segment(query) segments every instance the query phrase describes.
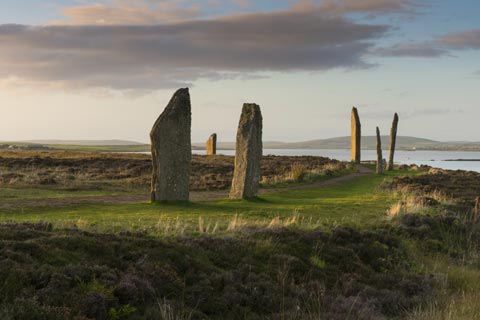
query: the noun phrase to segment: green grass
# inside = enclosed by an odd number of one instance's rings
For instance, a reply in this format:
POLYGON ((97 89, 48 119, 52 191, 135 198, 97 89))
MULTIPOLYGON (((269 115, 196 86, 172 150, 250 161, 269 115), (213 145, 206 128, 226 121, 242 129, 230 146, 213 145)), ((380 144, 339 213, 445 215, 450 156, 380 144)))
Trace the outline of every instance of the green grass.
POLYGON ((114 188, 98 190, 69 190, 54 188, 19 188, 21 187, 10 188, 2 187, 0 190, 0 203, 5 202, 12 202, 26 200, 54 199, 67 198, 73 198, 97 196, 129 194, 141 194, 141 188, 131 188, 129 191, 126 187, 124 190, 113 190, 114 188))
MULTIPOLYGON (((356 225, 365 228, 383 220, 387 209, 399 199, 395 194, 380 191, 378 187, 384 180, 400 173, 388 173, 384 176, 370 175, 356 178, 341 185, 307 190, 278 192, 266 195, 253 201, 243 201, 223 200, 212 202, 152 204, 148 203, 110 205, 82 205, 48 208, 20 208, 0 210, 0 222, 12 221, 23 222, 47 221, 63 227, 75 225, 88 230, 107 232, 126 230, 144 230, 153 234, 196 232, 221 232, 234 229, 240 226, 262 226, 274 224, 283 225, 295 225, 306 228, 336 225, 356 225)), ((52 194, 59 197, 64 194, 52 194)))

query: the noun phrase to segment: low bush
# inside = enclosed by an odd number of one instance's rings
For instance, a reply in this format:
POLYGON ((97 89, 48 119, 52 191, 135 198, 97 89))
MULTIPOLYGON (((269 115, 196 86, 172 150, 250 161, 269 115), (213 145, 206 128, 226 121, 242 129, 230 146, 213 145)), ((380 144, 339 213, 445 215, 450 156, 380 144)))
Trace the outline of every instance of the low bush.
POLYGON ((129 233, 115 235, 90 233, 77 230, 53 230, 50 224, 2 224, 0 230, 0 319, 262 319, 383 319, 387 317, 396 317, 413 308, 432 294, 433 283, 430 277, 412 272, 407 253, 399 238, 387 230, 363 231, 345 227, 337 227, 328 232, 320 230, 304 231, 292 228, 264 229, 244 229, 230 236, 219 237, 203 236, 158 239, 141 234, 129 233))

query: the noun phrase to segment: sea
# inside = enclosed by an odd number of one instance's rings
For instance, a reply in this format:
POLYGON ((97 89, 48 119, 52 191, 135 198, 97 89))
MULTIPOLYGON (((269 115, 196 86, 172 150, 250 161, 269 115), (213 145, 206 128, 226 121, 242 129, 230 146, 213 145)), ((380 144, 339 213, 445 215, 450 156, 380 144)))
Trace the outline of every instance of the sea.
MULTIPOLYGON (((453 170, 462 170, 480 172, 480 152, 444 151, 409 151, 397 150, 395 154, 395 163, 400 164, 407 164, 426 165, 437 168, 453 170)), ((350 161, 350 150, 346 149, 323 149, 313 150, 291 149, 264 149, 264 155, 295 156, 309 155, 312 156, 321 156, 344 161, 350 161)), ((362 161, 376 161, 376 150, 362 150, 362 161)), ((234 155, 235 150, 217 150, 217 154, 230 155, 234 155)), ((205 154, 204 150, 194 150, 193 154, 205 154)), ((388 158, 388 151, 384 151, 384 158, 388 158)))

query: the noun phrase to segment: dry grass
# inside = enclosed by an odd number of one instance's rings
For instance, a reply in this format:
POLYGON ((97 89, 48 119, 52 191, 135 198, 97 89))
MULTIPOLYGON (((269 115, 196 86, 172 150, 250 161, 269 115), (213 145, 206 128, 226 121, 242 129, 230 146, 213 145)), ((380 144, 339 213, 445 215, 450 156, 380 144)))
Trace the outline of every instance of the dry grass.
POLYGON ((428 193, 422 193, 407 185, 402 186, 397 188, 396 191, 402 198, 401 200, 391 206, 387 212, 387 217, 394 217, 399 215, 408 213, 413 214, 429 211, 433 207, 443 206, 455 203, 455 200, 444 191, 436 189, 428 193))
POLYGON ((480 270, 475 267, 455 264, 456 262, 442 256, 432 257, 427 259, 424 272, 434 274, 445 279, 439 293, 435 298, 426 305, 420 307, 410 313, 407 317, 408 320, 470 320, 477 319, 480 312, 480 270))
POLYGON ((307 166, 306 164, 298 162, 291 163, 291 165, 289 170, 282 174, 270 176, 263 176, 262 178, 261 185, 265 187, 272 186, 276 186, 285 184, 314 182, 329 177, 334 176, 343 172, 349 172, 353 170, 351 164, 342 162, 331 162, 318 167, 307 166))
POLYGON ((407 195, 401 200, 391 206, 387 212, 387 216, 394 217, 399 215, 408 213, 413 214, 421 213, 432 206, 433 200, 438 201, 433 198, 427 197, 422 197, 407 195))
POLYGON ((480 173, 463 171, 448 171, 435 169, 431 169, 425 174, 406 177, 396 177, 390 187, 395 190, 403 194, 409 194, 432 198, 443 203, 454 203, 473 207, 476 198, 480 196, 480 173))
MULTIPOLYGON (((174 237, 194 234, 201 235, 221 235, 234 233, 253 228, 276 229, 286 227, 294 227, 311 230, 320 227, 324 227, 325 223, 322 219, 303 215, 296 212, 289 216, 276 216, 272 218, 261 218, 253 219, 250 217, 239 214, 223 219, 213 219, 207 216, 200 216, 194 220, 188 220, 178 216, 173 218, 169 216, 160 216, 155 224, 148 228, 148 234, 158 237, 174 237)), ((76 229, 84 230, 92 227, 92 222, 84 218, 80 218, 74 221, 55 223, 55 228, 76 229)), ((147 233, 147 230, 139 229, 136 225, 136 221, 129 224, 125 222, 111 222, 109 225, 110 229, 120 231, 125 230, 143 232, 147 233)))
POLYGON ((307 217, 297 213, 287 216, 278 216, 271 218, 263 218, 253 219, 250 217, 243 217, 242 215, 236 214, 229 218, 221 220, 216 219, 212 220, 205 216, 200 216, 196 225, 190 221, 179 218, 160 217, 154 229, 149 232, 162 237, 181 236, 192 233, 211 235, 220 235, 244 230, 246 228, 255 228, 276 229, 286 227, 295 227, 307 229, 314 229, 323 225, 320 219, 315 219, 311 216, 307 217))
POLYGON ((194 313, 190 311, 190 312, 183 310, 180 311, 176 310, 165 298, 163 299, 158 299, 157 303, 158 307, 159 315, 160 316, 159 320, 188 320, 192 319, 193 314, 194 313))

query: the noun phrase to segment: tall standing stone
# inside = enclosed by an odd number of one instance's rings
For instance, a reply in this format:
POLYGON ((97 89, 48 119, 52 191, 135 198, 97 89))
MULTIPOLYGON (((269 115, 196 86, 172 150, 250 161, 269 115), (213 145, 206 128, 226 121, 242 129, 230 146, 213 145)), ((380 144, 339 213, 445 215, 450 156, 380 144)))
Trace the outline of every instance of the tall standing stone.
POLYGON ((244 199, 256 197, 258 193, 259 185, 261 174, 261 162, 263 149, 262 140, 262 117, 260 107, 255 104, 244 104, 238 128, 236 146, 235 167, 230 196, 231 199, 244 199))
POLYGON ((361 125, 359 116, 357 108, 353 107, 352 111, 351 120, 351 161, 360 164, 361 160, 361 125))
POLYGON ((394 156, 396 144, 397 133, 399 118, 397 113, 395 113, 394 118, 391 129, 390 138, 390 144, 389 159, 388 163, 387 170, 392 171, 394 167, 394 156))
POLYGON ((380 131, 378 127, 376 128, 377 148, 377 159, 376 170, 377 174, 383 174, 383 168, 384 166, 382 152, 381 140, 380 131))
POLYGON ((209 138, 206 143, 206 154, 209 155, 216 155, 217 145, 217 134, 215 133, 213 133, 209 138))
POLYGON ((191 105, 188 87, 184 89, 180 89, 175 93, 167 106, 155 123, 150 134, 153 166, 153 170, 151 188, 151 198, 152 202, 157 202, 169 200, 189 201, 189 184, 191 157, 191 105))

